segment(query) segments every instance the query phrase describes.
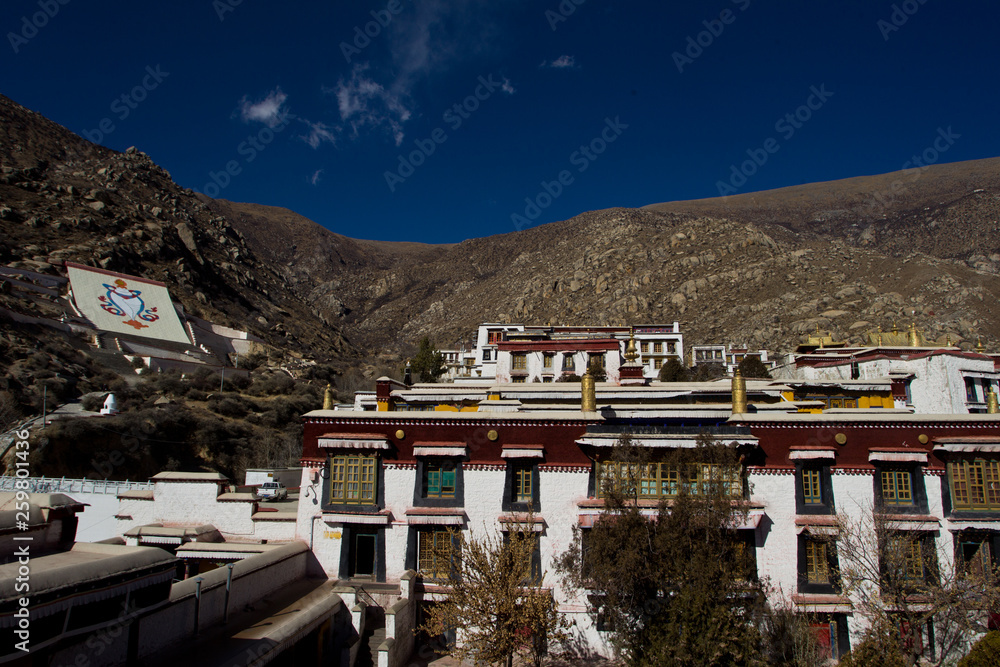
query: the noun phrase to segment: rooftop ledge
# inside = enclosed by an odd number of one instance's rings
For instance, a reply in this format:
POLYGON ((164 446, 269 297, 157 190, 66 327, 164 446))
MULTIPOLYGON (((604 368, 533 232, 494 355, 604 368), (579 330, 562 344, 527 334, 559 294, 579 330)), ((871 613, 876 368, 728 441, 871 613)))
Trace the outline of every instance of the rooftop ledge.
POLYGON ((525 412, 461 412, 439 411, 367 411, 347 410, 343 411, 323 410, 314 410, 303 415, 304 420, 335 419, 339 420, 357 418, 376 421, 454 421, 458 422, 469 421, 509 421, 513 422, 534 421, 592 421, 599 422, 605 420, 599 412, 567 411, 525 412))

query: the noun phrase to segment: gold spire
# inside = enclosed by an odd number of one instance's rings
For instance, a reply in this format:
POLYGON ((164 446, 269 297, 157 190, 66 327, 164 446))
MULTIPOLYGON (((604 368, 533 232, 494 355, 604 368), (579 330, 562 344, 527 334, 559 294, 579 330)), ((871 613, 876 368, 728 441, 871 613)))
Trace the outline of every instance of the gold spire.
POLYGON ((899 333, 896 321, 894 319, 893 321, 893 325, 892 332, 893 334, 897 334, 899 333))
POLYGON ((919 347, 919 335, 916 326, 915 322, 911 322, 908 334, 909 340, 909 345, 912 347, 919 347))
POLYGON ((981 337, 977 335, 977 340, 976 351, 981 354, 983 353, 985 349, 981 341, 981 337))
POLYGON ((882 346, 882 334, 881 325, 878 325, 877 334, 877 342, 879 346, 882 346))
POLYGON ((630 336, 624 356, 628 363, 634 362, 638 355, 636 348, 634 336, 634 328, 630 328, 630 336))
POLYGON ((1000 404, 998 404, 998 396, 996 390, 991 388, 987 394, 987 413, 992 414, 1000 413, 1000 404))
POLYGON ((952 346, 952 342, 951 337, 949 332, 946 337, 946 347, 950 347, 952 346))
POLYGON ((737 368, 732 380, 732 414, 741 414, 747 412, 747 398, 746 381, 740 372, 739 368, 737 368))
POLYGON ((596 385, 594 377, 590 374, 589 367, 581 380, 581 410, 584 412, 596 412, 596 385))
POLYGON ((333 391, 331 385, 327 384, 326 388, 324 393, 323 410, 334 410, 334 404, 333 391))

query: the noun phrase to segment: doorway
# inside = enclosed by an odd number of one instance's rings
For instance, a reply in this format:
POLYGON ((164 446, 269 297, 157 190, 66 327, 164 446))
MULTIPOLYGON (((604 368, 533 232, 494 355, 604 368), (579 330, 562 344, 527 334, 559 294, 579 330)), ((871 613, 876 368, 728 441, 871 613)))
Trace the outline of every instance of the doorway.
POLYGON ((352 550, 350 564, 350 576, 359 578, 368 577, 374 579, 376 574, 376 556, 377 552, 376 545, 376 532, 355 532, 352 544, 352 550))

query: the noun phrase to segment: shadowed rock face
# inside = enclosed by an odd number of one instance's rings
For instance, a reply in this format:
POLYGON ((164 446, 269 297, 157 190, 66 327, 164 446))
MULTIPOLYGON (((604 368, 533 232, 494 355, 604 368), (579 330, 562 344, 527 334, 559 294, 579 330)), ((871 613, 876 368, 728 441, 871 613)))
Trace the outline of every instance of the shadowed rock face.
MULTIPOLYGON (((259 259, 250 245, 228 221, 208 208, 210 201, 180 187, 146 155, 132 148, 122 154, 87 142, 62 127, 0 95, 0 223, 4 234, 0 243, 0 263, 43 273, 56 273, 54 265, 66 260, 164 281, 188 312, 221 324, 250 331, 283 350, 337 358, 350 349, 337 328, 323 323, 266 260, 259 259)), ((4 308, 58 319, 62 312, 50 302, 0 295, 4 308)))
MULTIPOLYGON (((1000 337, 1000 158, 713 199, 655 204, 642 209, 608 209, 521 231, 447 245, 361 241, 336 234, 286 209, 209 199, 180 188, 141 152, 120 154, 94 145, 0 96, 0 222, 5 233, 0 262, 46 271, 52 261, 67 259, 164 280, 185 307, 219 323, 248 329, 285 348, 349 360, 399 356, 426 334, 440 347, 470 339, 478 322, 508 319, 533 323, 590 324, 680 321, 689 343, 728 342, 785 351, 818 326, 841 339, 858 339, 867 331, 916 320, 928 340, 983 340, 988 347, 1000 337)), ((362 230, 369 221, 340 221, 332 210, 327 224, 362 230)))

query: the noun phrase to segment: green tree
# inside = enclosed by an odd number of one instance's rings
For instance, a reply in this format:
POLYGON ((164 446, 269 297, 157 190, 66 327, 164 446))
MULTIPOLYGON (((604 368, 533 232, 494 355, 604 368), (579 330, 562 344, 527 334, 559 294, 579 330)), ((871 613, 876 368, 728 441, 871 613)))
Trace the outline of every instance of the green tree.
POLYGON ((462 556, 454 560, 452 551, 441 556, 456 563, 444 584, 449 587, 448 598, 428 609, 425 623, 418 630, 437 637, 450 629, 457 629, 459 644, 450 648, 449 654, 461 661, 465 659, 492 664, 511 664, 514 656, 528 657, 537 667, 551 642, 565 641, 568 624, 559 613, 550 591, 539 588, 544 575, 533 568, 533 554, 537 547, 537 536, 533 531, 533 514, 529 512, 523 522, 512 525, 506 537, 498 532, 486 532, 468 539, 460 531, 452 531, 452 544, 457 544, 462 556))
POLYGON ((444 359, 442 353, 434 349, 431 344, 428 337, 424 337, 420 343, 419 350, 410 363, 412 372, 417 373, 421 382, 437 382, 438 378, 445 372, 444 359))
POLYGON ((568 586, 590 590, 601 600, 595 612, 610 629, 613 641, 629 665, 673 665, 686 666, 750 664, 757 663, 762 639, 759 619, 764 597, 744 545, 731 527, 745 521, 747 509, 742 501, 743 470, 737 450, 701 435, 697 448, 675 450, 655 462, 648 451, 634 445, 628 436, 621 437, 607 463, 599 468, 604 511, 586 537, 577 529, 573 544, 559 559, 558 567, 568 586), (654 518, 643 514, 638 501, 644 475, 651 465, 660 465, 661 474, 675 474, 677 495, 669 501, 661 499, 654 518))
POLYGON ((738 368, 742 376, 746 378, 758 378, 769 379, 772 377, 766 365, 762 362, 758 356, 747 356, 739 363, 738 368))
POLYGON ((685 382, 689 380, 689 374, 688 370, 680 361, 675 358, 669 358, 660 369, 658 376, 658 380, 662 382, 685 382))

